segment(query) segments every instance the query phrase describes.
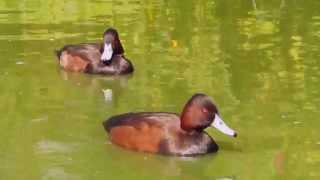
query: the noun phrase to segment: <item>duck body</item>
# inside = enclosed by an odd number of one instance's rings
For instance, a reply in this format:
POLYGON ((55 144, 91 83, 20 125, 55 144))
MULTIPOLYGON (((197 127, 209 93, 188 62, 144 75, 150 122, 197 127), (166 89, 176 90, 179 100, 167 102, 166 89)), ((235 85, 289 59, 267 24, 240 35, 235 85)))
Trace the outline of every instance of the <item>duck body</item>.
POLYGON ((156 113, 147 113, 144 112, 140 113, 129 113, 112 117, 104 123, 105 130, 109 133, 112 142, 127 149, 138 151, 163 154, 167 155, 190 156, 200 154, 204 154, 218 151, 218 146, 214 141, 207 133, 194 131, 190 132, 181 129, 180 124, 180 117, 174 113, 166 113, 162 112, 156 113))
MULTIPOLYGON (((188 102, 185 106, 181 115, 175 113, 159 112, 147 112, 127 113, 114 116, 103 122, 104 129, 106 130, 110 138, 111 142, 126 149, 136 151, 181 156, 192 156, 214 152, 218 151, 219 147, 211 137, 203 130, 212 124, 216 119, 221 120, 217 114, 217 108, 205 94, 195 94, 188 102)), ((230 132, 226 133, 232 136, 236 136, 235 132, 229 128, 230 132)))
POLYGON ((75 72, 82 72, 94 74, 114 75, 131 74, 134 70, 132 63, 124 55, 124 51, 122 46, 116 29, 108 28, 104 34, 104 43, 86 43, 67 45, 60 49, 56 51, 57 56, 59 61, 59 65, 64 69, 68 71, 75 72))

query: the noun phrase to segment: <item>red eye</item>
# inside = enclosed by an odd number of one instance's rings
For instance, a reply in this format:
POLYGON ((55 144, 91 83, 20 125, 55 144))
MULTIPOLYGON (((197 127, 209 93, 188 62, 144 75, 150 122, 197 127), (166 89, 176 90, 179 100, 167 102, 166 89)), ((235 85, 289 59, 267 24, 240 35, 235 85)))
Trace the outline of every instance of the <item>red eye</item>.
POLYGON ((202 108, 201 111, 204 113, 208 113, 208 110, 206 108, 202 108))

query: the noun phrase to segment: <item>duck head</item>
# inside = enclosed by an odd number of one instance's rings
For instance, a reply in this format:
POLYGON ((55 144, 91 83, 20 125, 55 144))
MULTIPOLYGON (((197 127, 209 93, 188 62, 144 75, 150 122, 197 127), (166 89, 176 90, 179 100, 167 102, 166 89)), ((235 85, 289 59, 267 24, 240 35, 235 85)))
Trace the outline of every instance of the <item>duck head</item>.
POLYGON ((101 56, 101 60, 104 62, 111 61, 111 60, 114 55, 123 54, 124 52, 124 50, 121 44, 117 30, 113 28, 108 28, 103 34, 103 45, 101 51, 102 55, 101 56))
POLYGON ((186 104, 182 112, 181 117, 181 128, 186 131, 192 132, 193 131, 197 131, 199 132, 210 126, 210 127, 214 127, 224 134, 235 137, 237 136, 237 133, 232 129, 227 126, 220 116, 218 110, 216 106, 210 97, 204 94, 199 93, 192 96, 188 102, 186 104))

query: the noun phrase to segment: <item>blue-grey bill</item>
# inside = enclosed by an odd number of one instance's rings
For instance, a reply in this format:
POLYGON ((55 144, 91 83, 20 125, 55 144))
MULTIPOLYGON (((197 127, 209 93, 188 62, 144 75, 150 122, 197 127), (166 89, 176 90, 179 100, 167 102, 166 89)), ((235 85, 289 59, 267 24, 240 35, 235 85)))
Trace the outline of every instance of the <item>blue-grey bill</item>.
POLYGON ((215 118, 211 124, 211 126, 216 128, 217 129, 221 132, 227 135, 235 137, 237 136, 236 132, 234 130, 227 126, 225 122, 220 118, 218 114, 215 114, 215 118))

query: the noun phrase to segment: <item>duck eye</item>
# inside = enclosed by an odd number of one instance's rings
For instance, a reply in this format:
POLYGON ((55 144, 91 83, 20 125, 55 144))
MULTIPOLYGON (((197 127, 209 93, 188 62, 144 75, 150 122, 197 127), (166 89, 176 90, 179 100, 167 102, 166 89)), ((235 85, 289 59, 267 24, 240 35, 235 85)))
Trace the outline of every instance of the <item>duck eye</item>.
POLYGON ((206 108, 202 108, 201 111, 204 113, 208 113, 208 110, 206 108))

